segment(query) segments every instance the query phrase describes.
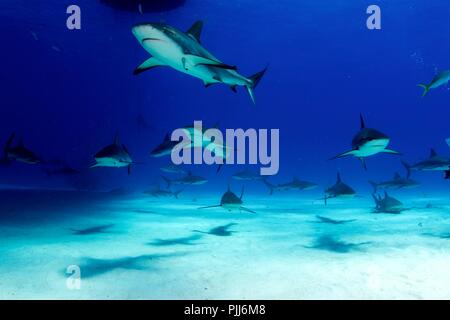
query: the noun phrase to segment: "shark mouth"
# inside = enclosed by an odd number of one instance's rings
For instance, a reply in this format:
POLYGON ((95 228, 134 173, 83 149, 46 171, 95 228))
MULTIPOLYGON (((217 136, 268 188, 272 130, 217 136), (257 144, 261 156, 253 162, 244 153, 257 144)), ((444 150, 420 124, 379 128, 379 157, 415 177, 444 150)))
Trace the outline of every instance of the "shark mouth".
POLYGON ((164 41, 158 38, 144 38, 142 41, 142 43, 145 43, 147 41, 164 41))

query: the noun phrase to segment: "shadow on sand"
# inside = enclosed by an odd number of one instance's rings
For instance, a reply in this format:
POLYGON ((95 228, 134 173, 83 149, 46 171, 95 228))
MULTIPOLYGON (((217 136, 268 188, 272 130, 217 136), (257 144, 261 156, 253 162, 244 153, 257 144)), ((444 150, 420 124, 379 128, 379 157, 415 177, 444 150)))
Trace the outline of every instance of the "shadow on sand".
POLYGON ((330 235, 323 235, 317 238, 312 246, 305 246, 306 248, 313 249, 324 250, 333 252, 338 253, 346 253, 354 251, 360 251, 363 249, 360 247, 371 243, 370 242, 354 243, 348 243, 340 240, 330 235))

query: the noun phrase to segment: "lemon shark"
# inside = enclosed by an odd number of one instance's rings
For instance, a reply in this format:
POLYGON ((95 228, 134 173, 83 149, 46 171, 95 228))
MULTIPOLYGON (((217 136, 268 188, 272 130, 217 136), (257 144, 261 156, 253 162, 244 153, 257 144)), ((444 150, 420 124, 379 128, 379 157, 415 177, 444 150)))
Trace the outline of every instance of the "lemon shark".
POLYGON ((429 84, 418 84, 418 86, 423 88, 424 90, 422 96, 423 97, 425 97, 431 89, 434 89, 447 84, 450 80, 450 70, 442 72, 435 76, 429 84))
POLYGON ((125 145, 121 144, 119 134, 116 134, 114 141, 114 143, 103 148, 98 152, 94 156, 96 163, 90 167, 92 168, 95 167, 117 167, 115 168, 128 167, 128 174, 132 173, 131 172, 131 165, 134 163, 125 145))
POLYGON ((398 152, 387 148, 390 142, 390 138, 386 135, 378 130, 371 128, 367 128, 362 114, 360 114, 360 130, 354 137, 352 141, 352 149, 336 156, 330 159, 335 159, 348 156, 353 156, 359 159, 363 165, 366 170, 365 160, 364 159, 379 153, 383 153, 394 154, 398 155, 400 153, 398 152))
POLYGON ((242 200, 244 193, 244 187, 242 190, 240 197, 239 197, 234 193, 231 191, 230 186, 228 186, 228 190, 224 193, 221 199, 220 204, 216 205, 208 206, 199 208, 199 209, 203 209, 221 207, 231 212, 232 211, 244 211, 252 213, 257 213, 243 206, 243 202, 242 200))
POLYGON ((203 21, 196 21, 187 32, 184 32, 164 23, 144 23, 135 25, 132 29, 133 34, 145 50, 153 56, 145 61, 135 69, 134 74, 136 75, 158 66, 167 66, 186 74, 201 79, 206 87, 215 84, 223 84, 228 85, 235 93, 238 86, 242 86, 246 88, 251 99, 255 104, 255 99, 254 90, 265 73, 267 68, 249 77, 246 77, 239 74, 236 67, 223 63, 201 45, 200 38, 203 26, 203 21))

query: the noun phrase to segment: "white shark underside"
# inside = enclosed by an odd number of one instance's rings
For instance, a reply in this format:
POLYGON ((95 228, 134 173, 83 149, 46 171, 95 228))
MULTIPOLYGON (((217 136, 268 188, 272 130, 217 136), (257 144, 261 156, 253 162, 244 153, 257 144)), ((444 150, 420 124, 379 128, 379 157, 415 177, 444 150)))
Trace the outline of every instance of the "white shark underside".
POLYGON ((200 43, 200 35, 203 23, 199 21, 194 24, 187 33, 183 32, 165 24, 156 23, 140 24, 133 27, 132 32, 146 51, 153 56, 143 63, 135 70, 135 75, 158 66, 170 66, 176 70, 200 79, 208 86, 217 83, 222 83, 228 85, 235 91, 236 86, 245 86, 253 102, 256 102, 253 91, 264 74, 265 70, 262 71, 249 78, 243 76, 236 72, 236 67, 225 64, 220 61, 204 48, 200 43))

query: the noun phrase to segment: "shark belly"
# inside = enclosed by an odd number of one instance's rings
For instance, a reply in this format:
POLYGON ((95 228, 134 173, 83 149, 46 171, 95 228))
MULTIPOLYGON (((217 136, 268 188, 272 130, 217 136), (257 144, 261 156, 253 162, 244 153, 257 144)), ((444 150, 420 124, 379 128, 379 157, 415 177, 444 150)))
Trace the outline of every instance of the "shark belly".
POLYGON ((379 153, 384 151, 388 145, 389 143, 389 139, 378 139, 380 140, 376 140, 370 141, 360 146, 358 149, 354 150, 354 156, 362 158, 363 157, 368 157, 379 153))

